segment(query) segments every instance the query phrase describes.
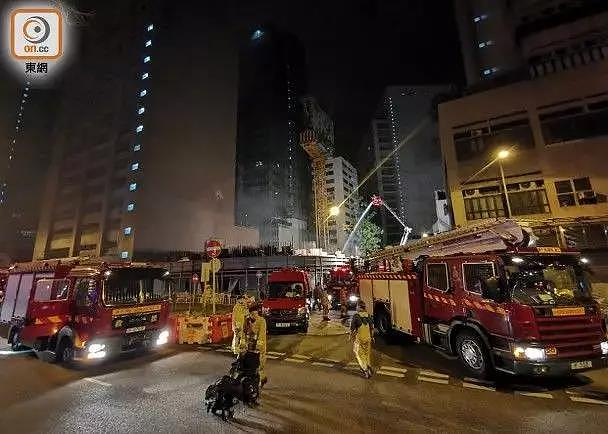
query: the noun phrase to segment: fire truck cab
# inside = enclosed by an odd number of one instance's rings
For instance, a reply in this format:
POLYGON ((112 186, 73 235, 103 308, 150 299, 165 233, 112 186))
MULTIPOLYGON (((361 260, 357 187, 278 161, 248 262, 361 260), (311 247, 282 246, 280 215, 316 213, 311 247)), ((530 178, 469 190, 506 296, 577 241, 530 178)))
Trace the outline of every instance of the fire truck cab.
POLYGON ((34 349, 39 356, 58 362, 70 363, 74 360, 97 360, 133 350, 144 348, 152 348, 167 343, 169 337, 168 318, 169 311, 168 294, 168 271, 162 267, 144 263, 112 263, 74 259, 41 261, 14 264, 9 270, 5 299, 0 314, 0 335, 6 338, 15 351, 23 346, 34 349))
POLYGON ((581 256, 578 252, 552 247, 527 247, 529 239, 524 230, 509 220, 477 231, 457 230, 434 239, 423 240, 414 246, 404 246, 380 253, 374 271, 359 274, 361 298, 372 308, 376 327, 380 333, 401 332, 412 335, 421 341, 457 355, 464 367, 474 376, 487 377, 494 371, 537 376, 560 376, 608 366, 608 342, 605 325, 598 305, 591 295, 591 286, 581 256), (419 257, 414 264, 411 257, 419 257))

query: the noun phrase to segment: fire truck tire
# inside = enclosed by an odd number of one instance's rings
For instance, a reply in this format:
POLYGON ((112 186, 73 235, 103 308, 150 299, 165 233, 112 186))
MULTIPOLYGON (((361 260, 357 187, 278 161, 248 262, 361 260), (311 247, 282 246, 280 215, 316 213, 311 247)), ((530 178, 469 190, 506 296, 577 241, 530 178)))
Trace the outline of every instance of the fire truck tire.
POLYGON ((392 332, 392 327, 390 315, 385 309, 380 309, 376 312, 374 312, 374 318, 375 326, 381 335, 388 337, 392 332))
POLYGON ((18 331, 15 331, 12 336, 11 345, 11 350, 14 351, 19 351, 22 347, 20 336, 18 331))
POLYGON ((482 339, 475 331, 469 330, 461 330, 456 338, 456 351, 463 366, 475 377, 484 379, 489 377, 492 371, 492 367, 488 351, 482 339))
POLYGON ((61 363, 65 365, 69 365, 73 362, 74 354, 73 345, 69 338, 65 337, 61 339, 61 340, 57 348, 55 359, 56 363, 61 363))

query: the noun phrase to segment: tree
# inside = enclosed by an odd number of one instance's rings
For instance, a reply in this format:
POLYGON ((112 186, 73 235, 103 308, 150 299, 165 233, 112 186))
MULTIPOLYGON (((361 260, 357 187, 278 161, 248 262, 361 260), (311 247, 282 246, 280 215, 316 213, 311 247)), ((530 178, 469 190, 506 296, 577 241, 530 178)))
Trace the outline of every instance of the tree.
POLYGON ((362 256, 366 256, 380 249, 382 240, 382 228, 373 222, 374 213, 370 213, 361 223, 359 230, 359 248, 362 256))

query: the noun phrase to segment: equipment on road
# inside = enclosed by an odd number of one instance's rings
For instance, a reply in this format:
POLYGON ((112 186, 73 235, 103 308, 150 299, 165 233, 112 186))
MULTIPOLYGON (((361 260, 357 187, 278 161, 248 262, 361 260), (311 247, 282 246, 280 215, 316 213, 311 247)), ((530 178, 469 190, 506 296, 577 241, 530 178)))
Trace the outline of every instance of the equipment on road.
POLYGON ((309 299, 312 293, 312 278, 310 274, 303 270, 292 268, 284 268, 269 274, 268 281, 268 287, 262 305, 262 313, 270 330, 286 330, 295 329, 306 334, 308 330, 310 316, 309 299))
POLYGON ((458 229, 401 246, 386 249, 370 257, 370 269, 357 274, 361 298, 373 313, 376 328, 383 334, 398 332, 410 334, 419 340, 457 356, 468 371, 475 376, 487 377, 494 371, 539 376, 560 376, 608 366, 608 340, 598 304, 592 297, 585 261, 577 251, 555 247, 535 247, 533 235, 529 229, 509 220, 502 219, 471 227, 458 229))
POLYGON ((224 376, 208 387, 205 393, 205 403, 207 411, 219 416, 226 421, 234 416, 234 408, 240 401, 247 405, 252 406, 257 405, 259 397, 259 385, 260 379, 258 371, 260 364, 260 357, 259 353, 252 351, 247 351, 240 356, 232 364, 229 374, 224 376))
POLYGON ((170 332, 168 322, 169 308, 169 273, 164 267, 148 263, 115 263, 77 258, 16 263, 9 269, 6 296, 0 315, 0 335, 8 339, 14 349, 24 346, 34 349, 38 355, 47 355, 53 360, 68 364, 74 360, 100 360, 112 355, 142 348, 152 348, 167 344, 170 332))

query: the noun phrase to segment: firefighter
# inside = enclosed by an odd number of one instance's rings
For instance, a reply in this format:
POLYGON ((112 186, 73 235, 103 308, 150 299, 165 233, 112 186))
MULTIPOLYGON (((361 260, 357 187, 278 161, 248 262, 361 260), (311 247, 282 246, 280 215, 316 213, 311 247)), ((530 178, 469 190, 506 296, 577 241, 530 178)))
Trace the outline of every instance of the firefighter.
POLYGON ((359 365, 365 378, 370 378, 372 374, 371 363, 371 345, 373 341, 373 320, 371 315, 366 311, 366 307, 364 302, 360 300, 358 304, 358 309, 351 321, 351 327, 350 338, 353 343, 353 350, 359 365))
POLYGON ((265 368, 267 348, 267 330, 265 318, 260 314, 261 308, 261 304, 255 304, 250 307, 248 345, 250 350, 253 350, 259 353, 259 363, 260 386, 263 387, 267 382, 267 377, 265 373, 265 368))
POLYGON ((323 313, 323 321, 328 321, 331 319, 329 318, 330 302, 329 295, 325 289, 321 289, 321 302, 323 313))
POLYGON ((232 312, 232 329, 233 333, 232 350, 236 357, 245 351, 247 347, 245 332, 246 320, 249 315, 248 304, 248 300, 246 296, 240 295, 236 302, 232 312))

